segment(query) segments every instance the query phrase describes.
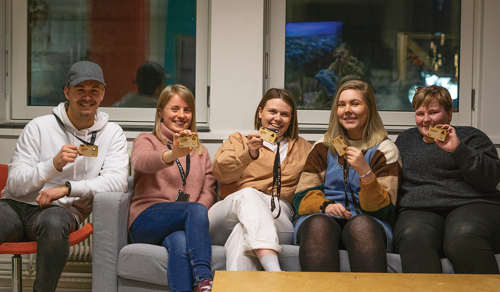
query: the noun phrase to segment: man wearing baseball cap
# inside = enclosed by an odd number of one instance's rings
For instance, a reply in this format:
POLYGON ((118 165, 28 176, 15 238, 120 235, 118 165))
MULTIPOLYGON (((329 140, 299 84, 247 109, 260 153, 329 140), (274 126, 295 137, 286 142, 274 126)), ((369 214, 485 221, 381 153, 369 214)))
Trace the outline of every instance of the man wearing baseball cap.
POLYGON ((114 123, 108 122, 108 115, 97 110, 105 94, 105 84, 102 70, 99 65, 88 61, 81 61, 74 64, 68 73, 64 92, 68 101, 61 103, 52 110, 52 114, 36 118, 27 124, 19 138, 9 168, 7 184, 1 193, 0 206, 0 242, 38 241, 35 284, 32 291, 55 291, 58 282, 69 255, 69 247, 68 234, 78 229, 80 224, 91 212, 93 198, 96 193, 115 191, 123 192, 127 190, 128 160, 127 142, 121 127, 114 123))

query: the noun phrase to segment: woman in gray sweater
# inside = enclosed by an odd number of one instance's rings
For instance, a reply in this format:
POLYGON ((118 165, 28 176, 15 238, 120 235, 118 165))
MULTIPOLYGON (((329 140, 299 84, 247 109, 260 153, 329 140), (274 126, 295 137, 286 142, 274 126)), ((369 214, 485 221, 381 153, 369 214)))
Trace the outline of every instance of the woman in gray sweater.
POLYGON ((499 273, 499 268, 494 255, 500 252, 500 191, 495 188, 500 183, 500 161, 495 147, 489 138, 480 130, 470 127, 454 127, 450 125, 452 114, 452 101, 449 93, 445 88, 433 85, 418 88, 412 101, 417 127, 405 131, 399 135, 396 141, 402 160, 402 180, 398 194, 398 216, 394 230, 394 243, 396 251, 400 253, 403 272, 416 273, 442 273, 440 258, 447 257, 451 262, 456 273, 499 273), (443 142, 427 136, 430 124, 448 132, 443 142))

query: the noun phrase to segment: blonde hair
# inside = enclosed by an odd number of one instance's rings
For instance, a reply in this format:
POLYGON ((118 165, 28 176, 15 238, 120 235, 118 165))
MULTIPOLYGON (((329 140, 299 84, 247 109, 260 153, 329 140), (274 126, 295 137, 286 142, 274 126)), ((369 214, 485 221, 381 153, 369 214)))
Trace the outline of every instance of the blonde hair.
POLYGON ((440 106, 447 112, 453 109, 452 99, 450 93, 446 88, 436 85, 432 85, 430 86, 426 86, 418 87, 413 97, 412 104, 412 109, 417 110, 423 103, 427 108, 433 100, 437 100, 440 106))
POLYGON ((261 119, 259 117, 259 108, 263 110, 268 100, 278 98, 282 100, 289 105, 292 109, 292 113, 291 120, 289 126, 287 130, 283 135, 284 137, 288 137, 292 139, 298 139, 298 130, 297 111, 297 107, 292 95, 288 90, 284 89, 270 88, 265 94, 259 103, 259 104, 255 113, 254 124, 255 130, 259 130, 262 125, 261 119))
POLYGON ((378 112, 373 91, 369 84, 358 80, 350 80, 341 85, 336 92, 334 101, 332 105, 328 129, 324 136, 324 144, 335 154, 337 153, 333 145, 332 140, 340 135, 346 142, 349 146, 347 131, 340 123, 338 119, 337 112, 339 100, 341 93, 346 90, 357 90, 363 97, 364 102, 366 102, 368 110, 368 117, 364 127, 362 138, 362 149, 365 150, 369 149, 381 143, 388 136, 378 112))
MULTIPOLYGON (((163 112, 166 106, 173 96, 177 95, 183 99, 191 109, 192 113, 192 118, 191 123, 189 129, 193 132, 197 132, 196 123, 196 114, 195 101, 194 97, 192 93, 189 89, 182 85, 178 84, 174 84, 166 87, 161 93, 158 100, 157 109, 155 120, 155 123, 152 134, 156 136, 162 143, 167 144, 167 140, 161 136, 161 125, 162 121, 160 116, 160 112, 163 112)), ((200 156, 203 152, 203 148, 200 141, 200 145, 197 150, 197 151, 200 156)))

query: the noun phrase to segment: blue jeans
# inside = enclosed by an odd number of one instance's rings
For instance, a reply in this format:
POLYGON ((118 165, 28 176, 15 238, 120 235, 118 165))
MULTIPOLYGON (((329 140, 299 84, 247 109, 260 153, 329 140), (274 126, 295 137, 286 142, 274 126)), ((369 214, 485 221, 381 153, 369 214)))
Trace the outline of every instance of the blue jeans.
POLYGON ((208 231, 209 229, 208 212, 206 207, 200 203, 186 202, 166 202, 152 205, 141 213, 135 220, 129 230, 129 238, 132 243, 144 243, 164 246, 169 253, 167 277, 171 292, 182 291, 192 291, 195 283, 195 279, 200 282, 206 279, 212 279, 210 264, 211 258, 211 243, 208 231))
POLYGON ((32 205, 8 199, 0 199, 0 243, 7 242, 37 241, 36 277, 32 291, 55 291, 60 277, 69 255, 69 242, 68 237, 70 233, 78 229, 78 224, 73 214, 67 209, 60 206, 52 205, 41 208, 37 205, 32 205))

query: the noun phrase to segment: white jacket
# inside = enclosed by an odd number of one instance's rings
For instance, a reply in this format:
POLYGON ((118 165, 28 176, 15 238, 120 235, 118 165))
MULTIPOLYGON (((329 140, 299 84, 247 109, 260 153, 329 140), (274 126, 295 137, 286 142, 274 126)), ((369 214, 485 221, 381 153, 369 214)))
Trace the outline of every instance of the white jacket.
POLYGON ((87 142, 91 140, 92 132, 97 131, 95 143, 98 147, 98 157, 92 157, 78 156, 74 163, 68 163, 61 173, 54 168, 53 159, 64 145, 75 145, 79 147, 82 143, 61 126, 53 115, 48 115, 36 118, 27 124, 19 138, 9 167, 7 184, 1 194, 1 198, 7 198, 33 205, 38 205, 35 200, 42 190, 64 185, 67 180, 71 182, 71 193, 69 197, 64 197, 52 203, 69 209, 80 223, 91 213, 94 194, 102 192, 124 192, 127 188, 128 166, 128 154, 126 138, 120 126, 114 123, 108 122, 108 114, 97 111, 94 125, 87 129, 77 130, 69 120, 63 101, 52 112, 58 116, 70 132, 87 142))

